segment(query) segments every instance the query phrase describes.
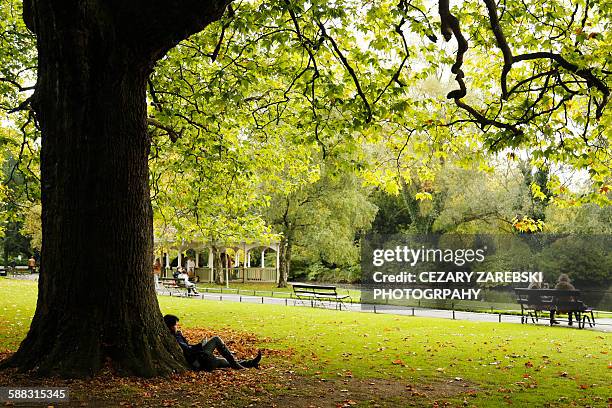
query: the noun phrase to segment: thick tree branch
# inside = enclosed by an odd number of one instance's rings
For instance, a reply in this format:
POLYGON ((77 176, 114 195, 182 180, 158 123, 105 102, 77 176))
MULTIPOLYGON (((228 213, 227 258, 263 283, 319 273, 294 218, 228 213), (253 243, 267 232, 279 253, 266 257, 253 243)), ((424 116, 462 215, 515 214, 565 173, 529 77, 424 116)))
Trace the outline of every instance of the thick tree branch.
MULTIPOLYGON (((587 87, 597 89, 602 95, 601 100, 593 99, 596 107, 595 117, 600 118, 607 103, 610 95, 610 90, 606 83, 594 73, 593 69, 580 67, 576 64, 569 61, 559 54, 545 51, 526 53, 514 56, 503 31, 497 11, 497 5, 495 0, 483 0, 487 9, 489 22, 497 44, 503 55, 503 64, 500 82, 503 100, 507 100, 513 93, 539 91, 540 95, 527 111, 534 109, 545 93, 559 86, 566 90, 570 96, 561 99, 561 103, 552 106, 555 110, 560 107, 578 93, 568 87, 568 82, 563 80, 555 67, 543 73, 535 73, 529 78, 521 81, 508 91, 507 78, 510 71, 515 63, 523 61, 538 60, 549 60, 575 76, 583 79, 587 87), (546 86, 533 88, 530 84, 526 91, 520 87, 542 77, 546 77, 546 86), (556 75, 559 80, 548 86, 550 77, 556 75)), ((520 122, 513 124, 505 123, 488 117, 461 100, 467 93, 462 66, 465 54, 468 48, 468 44, 460 29, 459 20, 449 11, 449 0, 439 0, 439 12, 441 20, 441 32, 447 42, 454 36, 458 45, 457 55, 451 70, 455 75, 455 79, 460 88, 448 93, 447 98, 454 99, 457 106, 469 113, 482 128, 489 125, 512 132, 517 137, 524 133, 517 125, 524 124, 536 117, 552 113, 550 109, 538 113, 534 112, 526 121, 525 114, 520 122)), ((573 22, 574 15, 570 18, 573 22)), ((588 3, 585 12, 587 13, 588 3)))
POLYGON ((212 62, 216 61, 220 51, 224 38, 226 29, 231 25, 231 19, 235 16, 235 12, 230 3, 227 8, 228 12, 229 19, 223 23, 221 28, 221 32, 219 36, 219 39, 211 55, 212 62))
POLYGON ((604 81, 599 78, 593 73, 592 69, 585 68, 581 68, 575 64, 570 62, 557 53, 542 51, 519 55, 514 57, 514 62, 542 59, 548 59, 553 61, 568 71, 571 72, 585 80, 589 88, 596 88, 602 93, 602 100, 598 103, 596 102, 597 109, 596 112, 596 119, 600 118, 607 103, 610 95, 610 90, 604 81))
POLYGON ((461 99, 455 99, 455 103, 461 108, 465 110, 473 116, 481 126, 493 126, 502 129, 510 131, 516 135, 522 135, 523 131, 515 126, 510 124, 487 118, 486 116, 478 112, 476 109, 460 100, 461 99))
MULTIPOLYGON (((512 52, 507 42, 497 14, 497 6, 494 0, 483 0, 487 8, 492 31, 493 31, 498 47, 502 50, 504 61, 501 77, 502 98, 507 100, 509 96, 507 88, 507 76, 514 62, 541 59, 548 59, 555 62, 568 71, 572 72, 586 81, 589 88, 597 88, 602 94, 603 98, 601 102, 597 104, 596 118, 600 118, 609 97, 610 91, 605 82, 593 74, 592 70, 587 68, 581 68, 575 64, 570 62, 558 54, 551 52, 538 52, 528 53, 513 57, 512 52)), ((585 7, 585 18, 588 12, 588 1, 585 7)))
POLYGON ((403 32, 402 27, 406 20, 403 17, 400 22, 395 26, 395 32, 401 37, 403 45, 404 51, 404 55, 402 60, 397 69, 386 85, 376 98, 372 103, 373 105, 377 103, 391 85, 391 84, 395 82, 401 85, 402 84, 399 79, 401 72, 407 61, 410 55, 408 44, 403 32))
POLYGON ((35 86, 29 86, 25 87, 20 84, 15 80, 9 79, 11 78, 6 78, 0 77, 0 82, 5 82, 10 84, 17 88, 19 92, 23 92, 35 89, 35 86))
POLYGON ((329 41, 336 54, 353 80, 356 90, 364 105, 364 108, 366 112, 366 123, 369 123, 372 119, 372 112, 370 104, 364 92, 363 91, 358 78, 355 71, 350 64, 345 56, 344 56, 337 43, 332 37, 328 35, 324 25, 320 21, 318 24, 321 31, 322 36, 329 41))
POLYGON ((490 24, 498 45, 502 52, 504 61, 504 65, 502 69, 501 80, 502 98, 506 100, 508 99, 507 83, 507 76, 512 66, 513 60, 513 56, 502 29, 500 23, 497 13, 497 8, 495 0, 484 0, 488 12, 490 24))
POLYGON ((152 117, 148 117, 147 120, 147 124, 154 127, 162 130, 166 132, 173 143, 177 141, 181 136, 183 132, 177 132, 173 129, 170 127, 165 125, 156 119, 152 117))
POLYGON ((455 16, 450 13, 449 4, 449 0, 439 0, 439 12, 441 19, 441 32, 445 40, 448 41, 454 36, 457 42, 458 48, 455 62, 451 68, 451 72, 455 75, 455 79, 459 86, 459 89, 451 91, 447 96, 448 99, 453 99, 457 100, 464 97, 467 93, 467 92, 464 80, 464 73, 461 68, 464 60, 464 56, 468 49, 468 43, 460 29, 459 21, 455 16))
POLYGON ((10 114, 15 113, 21 111, 31 110, 34 97, 35 93, 23 101, 16 107, 7 111, 10 114))
MULTIPOLYGON (((136 56, 155 62, 164 56, 167 52, 181 41, 202 30, 211 23, 220 19, 231 0, 136 0, 128 1, 112 0, 104 2, 97 0, 98 5, 92 9, 100 10, 94 15, 88 16, 93 24, 97 24, 104 35, 109 35, 126 42, 136 56), (106 33, 108 27, 116 27, 116 32, 106 33)), ((66 5, 62 8, 67 9, 71 5, 66 5)))

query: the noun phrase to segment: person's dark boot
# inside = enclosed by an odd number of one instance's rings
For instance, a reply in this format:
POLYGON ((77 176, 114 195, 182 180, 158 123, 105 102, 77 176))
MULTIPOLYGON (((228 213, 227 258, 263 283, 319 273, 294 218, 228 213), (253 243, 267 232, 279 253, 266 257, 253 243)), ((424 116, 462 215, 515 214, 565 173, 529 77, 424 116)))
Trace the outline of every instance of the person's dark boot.
POLYGON ((260 351, 259 349, 257 356, 254 358, 250 360, 245 360, 240 362, 240 365, 247 368, 254 368, 259 369, 259 363, 262 357, 261 349, 260 351))
POLYGON ((238 362, 230 351, 221 340, 217 346, 217 349, 221 355, 225 358, 230 365, 231 368, 236 369, 242 369, 247 368, 238 362))

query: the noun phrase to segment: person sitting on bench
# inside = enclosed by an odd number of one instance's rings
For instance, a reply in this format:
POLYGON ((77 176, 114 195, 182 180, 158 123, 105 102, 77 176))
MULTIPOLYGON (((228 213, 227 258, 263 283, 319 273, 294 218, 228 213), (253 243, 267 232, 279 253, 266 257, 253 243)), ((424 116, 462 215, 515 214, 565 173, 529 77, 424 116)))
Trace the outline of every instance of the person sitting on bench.
MULTIPOLYGON (((528 307, 535 310, 536 315, 536 319, 537 317, 537 313, 540 309, 537 305, 539 298, 537 295, 528 295, 528 300, 533 303, 528 304, 528 307)), ((527 289, 543 289, 543 282, 536 280, 532 280, 529 285, 527 289)))
POLYGON ((189 282, 189 277, 187 273, 185 271, 182 267, 178 269, 179 273, 175 278, 184 282, 184 286, 187 288, 188 294, 199 294, 199 293, 196 288, 196 284, 190 281, 189 282))
MULTIPOLYGON (((577 290, 571 283, 568 275, 563 272, 558 278, 558 282, 554 289, 559 290, 577 290)), ((573 311, 568 311, 558 310, 557 313, 568 313, 568 323, 571 327, 573 324, 573 311)), ((576 299, 570 296, 565 296, 558 299, 563 302, 572 302, 576 299)), ((551 310, 551 322, 554 324, 560 324, 555 318, 555 310, 551 310)), ((576 317, 578 320, 578 315, 576 312, 576 317)))
POLYGON ((211 371, 215 369, 224 368, 242 369, 247 368, 259 368, 259 363, 262 357, 261 351, 259 351, 256 357, 250 360, 237 361, 225 344, 218 336, 204 340, 200 343, 191 346, 186 339, 178 329, 178 325, 179 317, 172 315, 164 315, 164 321, 170 331, 175 337, 189 365, 195 370, 200 370, 211 371), (213 354, 216 349, 224 358, 218 358, 213 354))

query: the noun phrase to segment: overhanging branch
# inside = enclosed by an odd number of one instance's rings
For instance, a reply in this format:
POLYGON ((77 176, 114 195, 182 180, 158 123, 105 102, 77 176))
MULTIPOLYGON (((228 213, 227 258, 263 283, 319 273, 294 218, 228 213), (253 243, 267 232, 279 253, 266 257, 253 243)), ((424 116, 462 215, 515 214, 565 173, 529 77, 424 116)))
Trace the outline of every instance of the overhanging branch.
MULTIPOLYGON (((563 103, 568 101, 580 92, 568 88, 569 83, 578 83, 597 90, 601 94, 601 98, 592 100, 596 107, 595 116, 598 120, 601 116, 610 96, 610 90, 605 81, 596 75, 594 69, 581 67, 571 62, 559 54, 549 51, 528 52, 517 56, 513 55, 501 25, 495 0, 483 0, 487 9, 489 22, 497 44, 503 55, 503 64, 500 81, 503 100, 508 100, 510 96, 516 93, 532 92, 536 91, 541 94, 530 107, 535 109, 535 104, 542 99, 543 93, 552 90, 556 87, 561 87, 571 96, 562 98, 562 103, 554 105, 555 109, 562 107, 563 103), (542 73, 534 72, 530 78, 523 80, 508 90, 507 79, 513 65, 520 61, 548 60, 554 63, 553 67, 542 73), (542 77, 546 79, 545 87, 530 87, 523 91, 522 86, 542 77), (563 79, 559 73, 559 67, 575 77, 569 82, 563 79), (553 84, 548 84, 550 76, 554 76, 558 79, 553 84)), ((449 0, 439 0, 439 13, 441 20, 441 33, 447 42, 453 37, 456 39, 458 47, 455 61, 451 69, 459 88, 448 93, 447 98, 453 99, 458 107, 468 112, 475 122, 484 127, 489 125, 512 132, 516 136, 522 135, 523 131, 518 126, 527 122, 521 121, 513 124, 490 118, 473 107, 461 100, 467 93, 462 67, 465 54, 468 49, 468 43, 461 31, 458 18, 451 13, 449 7, 449 0)), ((539 114, 533 114, 532 119, 544 113, 551 113, 549 109, 539 114)))
POLYGON ((175 142, 182 136, 182 132, 177 132, 173 129, 170 127, 165 125, 156 119, 152 117, 148 117, 147 120, 147 124, 154 127, 164 131, 167 133, 170 139, 173 143, 175 142))
POLYGON ((332 37, 328 35, 324 25, 320 22, 318 22, 319 27, 322 35, 325 39, 329 41, 336 54, 351 77, 356 88, 357 93, 361 99, 363 103, 366 115, 366 123, 371 122, 372 118, 372 112, 370 104, 364 92, 363 91, 358 78, 355 71, 349 62, 340 49, 336 41, 332 37))

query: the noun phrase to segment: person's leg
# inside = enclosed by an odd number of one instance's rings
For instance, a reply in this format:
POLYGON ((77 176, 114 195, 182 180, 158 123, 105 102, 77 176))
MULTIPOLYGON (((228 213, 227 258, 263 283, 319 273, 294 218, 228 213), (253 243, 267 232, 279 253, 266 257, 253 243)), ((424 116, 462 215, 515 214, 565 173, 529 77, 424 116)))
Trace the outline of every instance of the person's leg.
POLYGON ((550 311, 550 323, 551 325, 560 323, 555 319, 555 312, 556 312, 554 309, 550 311))
MULTIPOLYGON (((211 354, 207 353, 201 353, 198 359, 198 363, 199 369, 207 371, 212 371, 216 369, 229 368, 235 368, 224 358, 219 358, 211 354)), ((239 361, 238 364, 244 368, 259 368, 259 363, 262 357, 260 351, 257 356, 253 359, 239 361)))
POLYGON ((259 368, 259 363, 262 357, 261 351, 258 351, 258 353, 256 357, 252 359, 248 360, 244 360, 239 362, 243 367, 250 368, 259 368))
POLYGON ((201 353, 198 359, 199 369, 207 371, 212 371, 216 369, 227 368, 232 368, 229 362, 224 358, 219 358, 211 354, 207 353, 201 353))
MULTIPOLYGON (((241 364, 237 362, 235 358, 222 340, 217 336, 215 336, 212 338, 201 347, 204 353, 213 356, 213 352, 216 350, 222 355, 228 364, 228 366, 237 369, 245 368, 241 364)), ((224 364, 221 362, 217 361, 213 364, 224 364)), ((221 368, 220 366, 215 368, 221 368)))

